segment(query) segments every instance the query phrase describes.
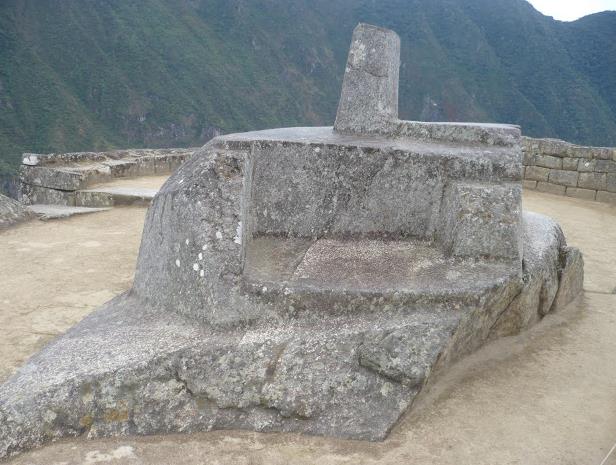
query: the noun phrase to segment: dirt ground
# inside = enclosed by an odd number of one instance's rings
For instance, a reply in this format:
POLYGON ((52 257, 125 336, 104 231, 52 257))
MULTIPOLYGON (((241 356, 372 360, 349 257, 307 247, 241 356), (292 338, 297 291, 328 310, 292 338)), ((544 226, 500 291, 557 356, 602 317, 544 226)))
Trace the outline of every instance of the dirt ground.
MULTIPOLYGON (((444 464, 599 465, 616 440, 616 246, 616 207, 537 193, 525 193, 525 208, 552 216, 562 224, 570 244, 582 248, 586 263, 586 296, 562 314, 552 315, 524 335, 495 342, 455 367, 415 409, 401 420, 387 440, 381 443, 367 443, 283 434, 261 434, 245 432, 218 432, 179 436, 93 440, 78 439, 62 441, 20 456, 7 463, 24 465, 123 464, 269 464, 444 464)), ((0 281, 0 380, 4 379, 42 345, 80 320, 85 314, 130 286, 145 212, 138 208, 117 208, 110 211, 50 223, 34 222, 0 233, 0 261, 4 275, 0 281)), ((615 455, 605 465, 616 465, 615 455)))

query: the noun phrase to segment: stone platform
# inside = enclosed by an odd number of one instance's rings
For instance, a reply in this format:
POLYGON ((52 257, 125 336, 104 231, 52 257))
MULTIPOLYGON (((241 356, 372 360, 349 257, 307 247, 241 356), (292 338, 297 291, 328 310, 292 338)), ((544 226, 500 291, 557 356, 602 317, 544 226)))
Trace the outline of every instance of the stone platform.
POLYGON ((169 179, 155 197, 147 215, 133 288, 91 315, 36 356, 0 389, 0 457, 59 437, 86 434, 92 437, 125 434, 147 434, 243 428, 259 431, 290 431, 368 440, 382 440, 422 389, 428 389, 450 365, 494 338, 517 333, 573 301, 583 289, 583 261, 579 251, 568 247, 559 226, 548 218, 521 211, 522 158, 519 127, 507 125, 408 122, 397 120, 397 79, 399 40, 393 32, 361 24, 354 33, 335 127, 289 128, 217 137, 192 156, 169 179))
MULTIPOLYGON (((82 152, 55 154, 24 154, 20 171, 20 201, 28 205, 56 205, 72 207, 102 207, 113 206, 114 196, 103 193, 97 196, 91 194, 91 188, 102 183, 109 183, 116 179, 170 174, 193 153, 196 149, 132 149, 103 152, 82 152)), ((148 192, 145 196, 141 194, 118 195, 120 204, 128 198, 147 203, 148 198, 152 193, 148 192)))

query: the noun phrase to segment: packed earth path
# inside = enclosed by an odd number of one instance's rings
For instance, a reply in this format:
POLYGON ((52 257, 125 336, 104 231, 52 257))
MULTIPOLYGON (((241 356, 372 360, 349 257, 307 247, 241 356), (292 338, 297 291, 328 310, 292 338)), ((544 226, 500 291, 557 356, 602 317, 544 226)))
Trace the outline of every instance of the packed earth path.
MULTIPOLYGON (((110 463, 115 464, 399 464, 564 464, 599 464, 616 440, 616 206, 533 192, 524 193, 524 209, 549 215, 561 224, 570 245, 581 248, 585 259, 585 296, 561 313, 547 316, 543 322, 522 335, 496 341, 460 363, 423 398, 413 412, 405 416, 382 444, 284 434, 266 434, 232 431, 158 437, 66 440, 25 453, 5 463, 46 465, 110 463)), ((0 233, 0 262, 4 271, 0 284, 0 381, 4 381, 31 355, 97 307, 130 287, 146 209, 124 208, 52 222, 31 222, 0 233)), ((142 180, 143 187, 158 187, 161 179, 142 180)), ((616 465, 616 457, 611 457, 605 465, 616 465)))

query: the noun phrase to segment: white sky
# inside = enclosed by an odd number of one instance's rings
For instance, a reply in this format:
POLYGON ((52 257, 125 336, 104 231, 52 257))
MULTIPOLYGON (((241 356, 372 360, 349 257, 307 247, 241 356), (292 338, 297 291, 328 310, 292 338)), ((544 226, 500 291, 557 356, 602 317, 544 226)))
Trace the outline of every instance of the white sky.
POLYGON ((554 17, 555 19, 563 21, 571 21, 590 14, 607 10, 616 10, 616 0, 528 0, 536 9, 545 15, 554 17))

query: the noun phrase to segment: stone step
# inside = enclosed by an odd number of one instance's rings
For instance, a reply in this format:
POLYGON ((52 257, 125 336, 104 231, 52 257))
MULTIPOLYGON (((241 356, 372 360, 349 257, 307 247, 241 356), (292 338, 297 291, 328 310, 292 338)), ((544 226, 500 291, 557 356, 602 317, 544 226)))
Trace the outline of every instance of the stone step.
POLYGON ((98 208, 78 207, 57 205, 39 204, 28 206, 28 209, 37 215, 41 220, 49 220, 66 218, 77 215, 93 213, 110 210, 107 208, 98 208))
POLYGON ((135 187, 101 187, 99 188, 75 191, 75 205, 83 207, 92 207, 96 208, 103 207, 110 207, 120 205, 135 205, 148 206, 159 190, 154 189, 135 187))

